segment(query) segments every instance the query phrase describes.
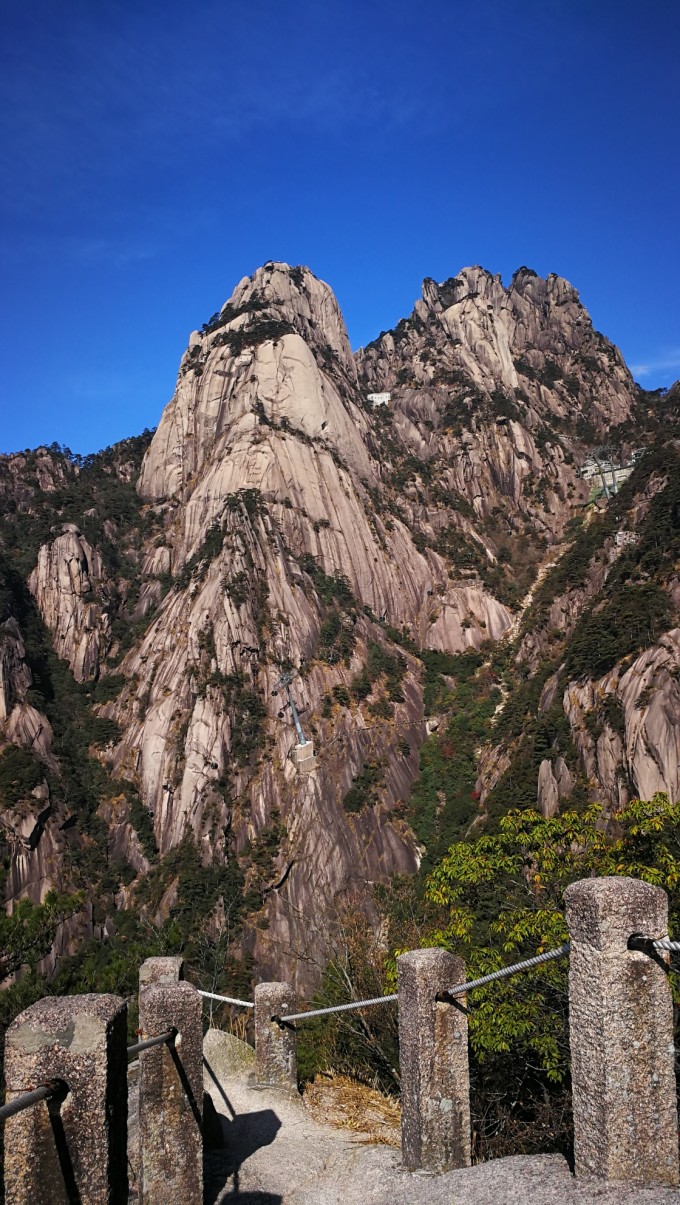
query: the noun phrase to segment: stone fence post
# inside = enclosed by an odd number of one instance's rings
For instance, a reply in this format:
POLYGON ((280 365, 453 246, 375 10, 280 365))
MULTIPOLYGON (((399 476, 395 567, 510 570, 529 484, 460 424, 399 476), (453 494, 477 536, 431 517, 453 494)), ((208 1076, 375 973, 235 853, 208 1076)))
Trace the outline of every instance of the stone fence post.
POLYGON ((5 1055, 7 1102, 53 1079, 63 1082, 63 1093, 12 1116, 5 1121, 5 1205, 65 1205, 76 1200, 82 1205, 128 1205, 127 1149, 127 1004, 115 995, 81 995, 68 997, 46 997, 18 1015, 7 1031, 5 1055))
POLYGON ((203 1200, 203 1155, 202 1122, 203 1093, 202 1002, 197 989, 181 979, 182 958, 147 959, 140 970, 139 1013, 140 1042, 172 1029, 176 1035, 173 1041, 139 1052, 140 1202, 144 1205, 192 1205, 203 1200))
POLYGON ((576 1176, 644 1184, 678 1185, 678 1126, 674 1069, 673 1011, 666 956, 627 948, 630 937, 641 934, 656 939, 667 935, 668 901, 663 889, 632 878, 610 877, 583 880, 573 884, 564 892, 570 936, 569 1000, 576 1176))
POLYGON ((295 1013, 295 994, 292 987, 282 981, 256 984, 254 996, 255 1058, 255 1081, 257 1086, 268 1086, 281 1088, 293 1093, 297 1092, 296 1037, 294 1027, 272 1021, 273 1017, 285 1018, 285 1013, 295 1013))
POLYGON ((402 1162, 407 1170, 423 1169, 434 1173, 469 1166, 471 1161, 468 1043, 468 1030, 464 997, 458 997, 455 1003, 438 1002, 437 995, 466 979, 464 960, 440 949, 410 951, 397 958, 402 1117, 402 1162))
POLYGON ((180 956, 163 956, 147 958, 141 966, 139 973, 139 991, 155 983, 175 983, 184 980, 184 959, 180 956))

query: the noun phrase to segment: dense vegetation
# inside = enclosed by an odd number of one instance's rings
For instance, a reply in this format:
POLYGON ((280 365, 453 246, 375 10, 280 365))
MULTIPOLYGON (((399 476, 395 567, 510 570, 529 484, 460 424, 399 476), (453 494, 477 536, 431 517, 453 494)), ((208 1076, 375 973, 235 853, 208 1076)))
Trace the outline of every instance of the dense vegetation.
MULTIPOLYGON (((680 806, 658 794, 650 802, 631 801, 604 827, 599 803, 548 820, 533 810, 511 812, 501 820, 498 833, 454 843, 419 888, 408 880, 396 881, 390 890, 377 889, 376 901, 388 930, 387 946, 367 943, 360 919, 349 909, 338 927, 335 948, 315 1003, 319 1006, 392 992, 396 983, 396 954, 421 945, 445 947, 465 959, 468 978, 475 978, 567 941, 563 893, 569 883, 591 875, 630 875, 661 886, 669 893, 671 934, 680 929, 680 806)), ((468 996, 474 1157, 478 1159, 558 1149, 570 1155, 572 1139, 570 1105, 567 980, 567 959, 550 962, 518 976, 479 988, 468 996)), ((398 1035, 394 1010, 389 1005, 350 1018, 340 1015, 311 1023, 300 1031, 300 1070, 304 1079, 329 1066, 381 1085, 386 1092, 398 1092, 398 1035)))
POLYGON ((493 672, 485 665, 483 655, 474 652, 457 656, 425 651, 422 655, 424 664, 424 701, 427 714, 441 713, 439 726, 420 748, 420 776, 414 784, 408 806, 408 817, 419 840, 425 847, 423 869, 431 869, 453 841, 465 835, 479 813, 475 784, 477 776, 476 750, 488 731, 488 725, 500 697, 493 672))

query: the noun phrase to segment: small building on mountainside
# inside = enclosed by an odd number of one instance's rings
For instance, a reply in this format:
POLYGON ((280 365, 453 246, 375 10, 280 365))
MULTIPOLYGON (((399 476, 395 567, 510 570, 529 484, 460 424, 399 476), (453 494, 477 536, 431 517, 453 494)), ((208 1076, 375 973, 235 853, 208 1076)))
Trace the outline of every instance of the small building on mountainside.
POLYGON ((622 529, 616 532, 615 541, 616 545, 619 547, 638 544, 639 540, 638 532, 622 529))

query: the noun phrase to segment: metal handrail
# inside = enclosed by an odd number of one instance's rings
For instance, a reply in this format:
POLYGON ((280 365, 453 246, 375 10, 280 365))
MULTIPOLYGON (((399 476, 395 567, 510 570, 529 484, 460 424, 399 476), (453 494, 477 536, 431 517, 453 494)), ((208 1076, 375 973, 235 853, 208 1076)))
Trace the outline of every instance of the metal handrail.
POLYGON ((145 1039, 127 1048, 128 1057, 137 1054, 142 1051, 165 1043, 169 1043, 176 1037, 176 1030, 170 1029, 161 1034, 151 1038, 145 1039))
POLYGON ((270 1020, 282 1027, 297 1021, 302 1022, 313 1018, 365 1008, 398 1001, 397 993, 389 995, 355 1001, 339 1005, 326 1007, 290 1015, 284 1014, 272 1016, 270 1020))
POLYGON ((34 1089, 19 1096, 0 1107, 0 1122, 22 1111, 43 1100, 49 1099, 60 1094, 63 1090, 64 1085, 58 1080, 50 1080, 34 1089))
POLYGON ((563 957, 569 954, 570 948, 570 943, 566 943, 561 946, 517 963, 507 966, 483 976, 451 987, 439 994, 438 998, 446 1002, 447 998, 465 994, 474 989, 532 968, 554 959, 563 957))
POLYGON ((218 994, 204 990, 198 989, 198 993, 201 997, 218 1001, 246 1008, 254 1008, 253 1002, 247 1001, 237 998, 218 994))

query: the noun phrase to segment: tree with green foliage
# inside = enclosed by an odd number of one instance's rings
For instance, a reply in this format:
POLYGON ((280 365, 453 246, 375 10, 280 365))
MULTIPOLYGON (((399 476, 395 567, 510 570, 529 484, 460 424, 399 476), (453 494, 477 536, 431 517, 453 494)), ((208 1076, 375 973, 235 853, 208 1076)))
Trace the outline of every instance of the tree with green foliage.
POLYGON ((424 703, 426 714, 443 713, 447 719, 425 741, 419 751, 420 775, 414 784, 407 807, 408 818, 419 840, 426 847, 424 869, 432 869, 451 843, 464 835, 479 813, 475 785, 477 777, 477 748, 487 735, 489 722, 500 697, 493 675, 485 665, 482 654, 474 651, 459 655, 427 650, 420 655, 424 665, 424 703))
POLYGON ((39 961, 48 953, 59 924, 79 910, 83 902, 83 893, 61 894, 52 890, 47 893, 43 904, 36 905, 28 899, 23 899, 16 903, 10 916, 0 910, 0 982, 18 972, 22 967, 34 972, 39 961))
MULTIPOLYGON (((601 804, 591 804, 584 812, 568 811, 549 819, 534 810, 514 811, 501 819, 498 833, 454 844, 427 880, 425 894, 428 901, 446 912, 442 925, 424 937, 424 945, 442 945, 465 957, 469 978, 475 978, 568 941, 563 902, 564 889, 575 880, 593 876, 624 875, 660 885, 669 893, 671 928, 680 929, 680 803, 671 804, 666 795, 657 794, 649 802, 633 800, 614 814, 608 825, 603 825, 601 804)), ((511 1053, 556 1084, 568 1076, 566 996, 567 961, 554 961, 522 974, 520 978, 495 982, 471 994, 470 1042, 477 1059, 483 1064, 495 1054, 511 1053)))

